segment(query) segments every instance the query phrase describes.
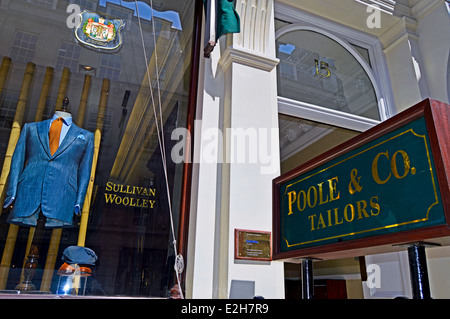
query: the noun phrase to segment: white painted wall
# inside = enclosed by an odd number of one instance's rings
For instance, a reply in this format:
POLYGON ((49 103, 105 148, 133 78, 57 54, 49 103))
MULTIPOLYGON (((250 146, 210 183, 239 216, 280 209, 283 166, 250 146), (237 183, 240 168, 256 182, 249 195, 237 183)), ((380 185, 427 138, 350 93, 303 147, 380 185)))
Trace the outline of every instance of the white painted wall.
POLYGON ((450 52, 450 21, 450 16, 446 9, 446 4, 442 1, 441 5, 424 16, 419 17, 419 22, 417 32, 419 37, 418 42, 419 47, 423 60, 423 68, 428 84, 430 97, 449 104, 448 79, 449 73, 448 64, 448 60, 450 52), (442 31, 447 29, 447 33, 442 31))
MULTIPOLYGON (((273 14, 273 1, 241 1, 237 7, 241 20, 241 33, 221 37, 209 60, 202 58, 200 74, 197 119, 202 121, 195 128, 195 150, 199 161, 194 165, 186 285, 188 298, 225 298, 236 297, 251 298, 256 295, 272 298, 284 298, 284 271, 282 262, 241 261, 234 258, 234 229, 244 229, 256 231, 272 231, 272 179, 279 175, 279 164, 278 115, 276 93, 276 68, 273 14), (220 130, 220 143, 215 146, 225 154, 233 149, 232 138, 225 133, 231 129, 252 133, 256 131, 257 149, 256 162, 251 161, 248 152, 244 163, 236 162, 236 158, 222 158, 219 151, 216 162, 205 163, 205 157, 214 147, 212 136, 207 134, 215 130, 220 130), (260 130, 267 132, 266 140, 260 130), (275 133, 274 138, 270 139, 271 132, 275 133)), ((255 144, 247 144, 246 150, 255 144)))

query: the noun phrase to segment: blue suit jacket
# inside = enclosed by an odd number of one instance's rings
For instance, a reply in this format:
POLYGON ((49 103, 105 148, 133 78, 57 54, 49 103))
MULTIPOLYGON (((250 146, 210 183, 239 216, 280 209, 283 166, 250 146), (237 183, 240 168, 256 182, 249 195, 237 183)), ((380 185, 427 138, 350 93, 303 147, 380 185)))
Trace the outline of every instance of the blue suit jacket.
POLYGON ((46 226, 53 227, 72 226, 74 207, 78 205, 82 207, 85 197, 90 177, 94 147, 94 134, 79 127, 74 124, 71 125, 64 139, 52 157, 50 153, 48 132, 51 120, 25 124, 23 128, 12 158, 11 167, 5 202, 14 197, 13 208, 8 218, 9 222, 17 224, 36 225, 37 212, 41 211, 47 218, 46 226))

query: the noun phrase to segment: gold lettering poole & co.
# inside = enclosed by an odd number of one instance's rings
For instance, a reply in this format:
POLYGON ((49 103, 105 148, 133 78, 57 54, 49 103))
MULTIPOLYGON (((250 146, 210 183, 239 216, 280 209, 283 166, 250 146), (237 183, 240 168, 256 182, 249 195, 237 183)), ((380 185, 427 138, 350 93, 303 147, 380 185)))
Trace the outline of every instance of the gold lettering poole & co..
MULTIPOLYGON (((379 195, 367 196, 367 199, 361 199, 357 201, 346 203, 330 209, 325 209, 321 212, 309 213, 307 218, 309 222, 310 231, 314 231, 343 224, 374 217, 379 215, 381 211, 381 207, 379 203, 379 195)), ((289 210, 287 215, 297 214, 309 209, 317 208, 321 205, 335 201, 339 202, 341 198, 341 190, 339 182, 339 177, 335 176, 322 182, 300 190, 287 192, 289 210)), ((390 155, 388 151, 378 153, 372 160, 371 167, 372 179, 378 185, 384 185, 393 177, 400 180, 411 174, 416 174, 416 169, 411 166, 410 159, 407 153, 403 150, 399 150, 390 155), (381 171, 386 172, 381 176, 379 169, 385 166, 381 171)), ((361 182, 364 176, 359 176, 357 168, 353 168, 350 173, 350 181, 347 187, 348 193, 352 196, 363 191, 363 186, 361 182)))
POLYGON ((107 182, 105 193, 105 202, 108 204, 113 204, 134 207, 149 208, 153 208, 156 200, 150 198, 156 197, 156 189, 152 188, 148 188, 140 186, 133 186, 129 185, 115 184, 111 182, 107 182))

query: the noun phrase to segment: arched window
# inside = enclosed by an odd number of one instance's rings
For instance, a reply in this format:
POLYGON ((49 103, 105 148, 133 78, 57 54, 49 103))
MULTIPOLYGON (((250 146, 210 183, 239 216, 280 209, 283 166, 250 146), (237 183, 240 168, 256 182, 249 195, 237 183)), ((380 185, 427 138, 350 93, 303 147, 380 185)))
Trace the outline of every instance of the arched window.
POLYGON ((313 121, 359 132, 365 131, 392 116, 395 111, 388 70, 381 42, 374 36, 300 10, 292 10, 291 6, 278 3, 275 9, 275 22, 276 54, 280 61, 277 69, 278 105, 280 114, 313 121))
POLYGON ((281 166, 283 172, 301 164, 354 136, 378 124, 389 117, 390 89, 383 54, 379 43, 371 37, 328 21, 321 21, 302 13, 290 13, 281 7, 282 20, 276 20, 276 54, 280 61, 277 67, 277 82, 279 117, 281 166), (285 22, 290 19, 294 20, 293 23, 285 22))

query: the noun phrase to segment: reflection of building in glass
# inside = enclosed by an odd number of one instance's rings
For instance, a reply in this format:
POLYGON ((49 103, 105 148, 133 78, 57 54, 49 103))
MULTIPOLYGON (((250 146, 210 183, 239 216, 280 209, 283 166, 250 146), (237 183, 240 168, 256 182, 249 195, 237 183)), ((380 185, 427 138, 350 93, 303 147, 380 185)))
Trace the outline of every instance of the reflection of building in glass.
POLYGON ((58 51, 58 55, 55 68, 58 71, 62 71, 64 67, 68 67, 71 70, 77 70, 79 64, 79 60, 81 49, 81 47, 75 43, 66 42, 62 41, 60 47, 58 51))
POLYGON ((345 111, 344 106, 346 106, 347 102, 342 94, 342 80, 338 78, 336 72, 337 70, 334 64, 334 60, 303 48, 296 48, 288 55, 281 52, 279 54, 280 60, 280 70, 283 79, 285 76, 288 80, 283 80, 284 85, 279 87, 279 94, 282 96, 290 96, 289 91, 295 91, 294 96, 301 96, 304 102, 328 106, 334 109, 345 111), (317 102, 318 96, 321 103, 317 102))
POLYGON ((36 50, 36 46, 38 39, 38 35, 27 32, 22 31, 18 29, 15 33, 12 45, 11 46, 10 54, 11 58, 20 62, 24 62, 25 63, 32 60, 34 56, 36 50))
MULTIPOLYGON (((281 84, 278 88, 278 95, 291 99, 336 110, 368 117, 375 119, 379 119, 377 98, 370 80, 362 66, 349 51, 330 38, 311 31, 299 30, 283 34, 277 41, 277 52, 280 62, 278 69, 278 77, 281 84)), ((364 49, 355 50, 353 54, 358 55, 362 52, 364 54, 364 49)), ((360 57, 365 60, 364 56, 360 57)))

